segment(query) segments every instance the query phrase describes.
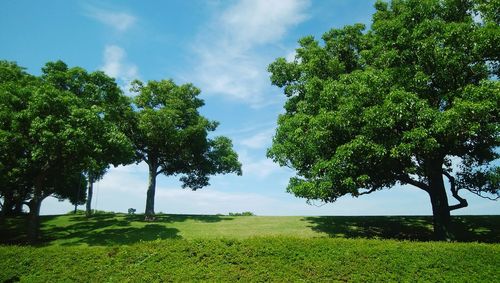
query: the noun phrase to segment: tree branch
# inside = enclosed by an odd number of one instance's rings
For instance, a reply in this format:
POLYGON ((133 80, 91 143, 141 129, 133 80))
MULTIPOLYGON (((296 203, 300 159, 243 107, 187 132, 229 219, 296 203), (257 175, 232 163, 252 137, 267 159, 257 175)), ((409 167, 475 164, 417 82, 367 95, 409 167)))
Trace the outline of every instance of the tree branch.
POLYGON ((52 193, 46 192, 44 193, 42 193, 41 196, 41 200, 43 200, 51 195, 52 195, 52 193))
POLYGON ((500 199, 500 195, 498 195, 495 197, 490 197, 482 195, 481 194, 480 192, 475 191, 467 189, 470 192, 482 198, 494 201, 498 201, 496 200, 500 199))
POLYGON ((413 179, 407 175, 404 175, 399 178, 399 181, 404 183, 412 185, 423 190, 427 192, 429 192, 430 189, 428 185, 424 183, 413 179))
POLYGON ((453 197, 459 201, 459 204, 449 206, 449 211, 454 210, 466 207, 468 206, 468 204, 467 200, 458 195, 458 190, 456 187, 455 178, 445 170, 442 170, 443 175, 445 175, 448 179, 450 183, 450 189, 453 197))
POLYGON ((358 196, 365 195, 375 192, 377 189, 378 188, 373 188, 367 191, 365 191, 363 192, 358 194, 358 196))
POLYGON ((162 169, 156 173, 156 177, 157 176, 161 174, 166 172, 166 170, 164 169, 162 169))

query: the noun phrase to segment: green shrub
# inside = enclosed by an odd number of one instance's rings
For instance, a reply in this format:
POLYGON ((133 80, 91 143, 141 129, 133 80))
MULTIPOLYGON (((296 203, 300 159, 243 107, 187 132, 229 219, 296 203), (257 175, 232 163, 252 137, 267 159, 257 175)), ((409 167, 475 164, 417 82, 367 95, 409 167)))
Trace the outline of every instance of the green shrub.
POLYGON ((498 282, 498 262, 500 262, 500 244, 419 242, 380 240, 317 238, 304 239, 291 237, 262 237, 242 240, 228 239, 210 239, 188 240, 180 239, 158 240, 130 245, 85 247, 79 246, 22 247, 18 246, 0 246, 0 282, 15 279, 30 282, 118 282, 207 281, 223 282, 245 281, 300 281, 319 282, 323 281, 376 282, 498 282))
POLYGON ((235 213, 231 212, 230 211, 229 216, 254 216, 256 215, 252 212, 247 211, 245 212, 240 212, 242 213, 237 212, 235 213))

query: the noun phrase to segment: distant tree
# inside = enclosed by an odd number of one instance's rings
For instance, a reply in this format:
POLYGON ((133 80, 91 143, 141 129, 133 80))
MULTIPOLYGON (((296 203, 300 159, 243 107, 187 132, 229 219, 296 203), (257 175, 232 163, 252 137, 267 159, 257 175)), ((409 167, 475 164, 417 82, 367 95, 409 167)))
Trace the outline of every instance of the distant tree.
MULTIPOLYGON (((80 69, 74 72, 69 85, 64 73, 68 70, 64 62, 47 63, 40 77, 31 76, 13 63, 2 62, 0 71, 2 78, 0 82, 0 115, 2 122, 0 137, 1 161, 0 178, 9 185, 2 188, 3 195, 7 195, 11 192, 20 192, 24 202, 29 208, 29 226, 28 233, 31 240, 36 241, 39 237, 39 216, 41 203, 47 197, 52 195, 61 199, 68 199, 75 203, 85 203, 85 193, 77 193, 86 186, 87 181, 84 176, 95 163, 114 160, 110 157, 102 158, 106 154, 114 154, 129 151, 133 153, 131 145, 126 136, 116 125, 107 122, 108 113, 97 103, 91 104, 85 90, 103 86, 100 82, 93 83, 80 78, 86 73, 80 69)), ((100 95, 109 95, 108 89, 102 88, 94 92, 100 95)), ((110 81, 102 72, 97 72, 96 77, 110 81)))
POLYGON ((198 108, 204 105, 204 101, 198 98, 200 90, 190 84, 176 85, 172 80, 163 80, 161 81, 150 81, 145 85, 139 81, 134 81, 131 90, 137 94, 134 101, 136 107, 135 118, 131 123, 134 127, 131 137, 134 143, 138 159, 145 162, 149 169, 149 183, 148 187, 145 213, 147 218, 151 218, 154 214, 154 201, 156 185, 156 177, 161 174, 169 176, 180 174, 183 187, 196 190, 208 185, 210 175, 232 173, 241 174, 241 165, 238 161, 238 155, 233 151, 231 140, 225 137, 208 138, 208 134, 216 129, 218 122, 210 121, 198 113, 198 108))
POLYGON ((459 194, 459 190, 467 190, 480 196, 496 199, 500 194, 499 187, 498 147, 500 143, 500 84, 498 80, 500 61, 499 1, 437 1, 400 0, 390 3, 376 2, 372 26, 367 32, 362 24, 331 30, 323 35, 324 44, 320 44, 311 37, 302 38, 293 63, 279 58, 269 66, 272 83, 283 88, 286 96, 285 113, 279 116, 278 129, 267 155, 283 166, 288 166, 297 170, 297 176, 290 179, 287 191, 305 199, 332 202, 343 195, 350 194, 356 197, 399 184, 409 184, 429 193, 434 219, 434 229, 437 239, 450 239, 450 211, 468 206, 467 201, 459 194), (444 178, 449 182, 450 195, 458 202, 449 206, 444 178))

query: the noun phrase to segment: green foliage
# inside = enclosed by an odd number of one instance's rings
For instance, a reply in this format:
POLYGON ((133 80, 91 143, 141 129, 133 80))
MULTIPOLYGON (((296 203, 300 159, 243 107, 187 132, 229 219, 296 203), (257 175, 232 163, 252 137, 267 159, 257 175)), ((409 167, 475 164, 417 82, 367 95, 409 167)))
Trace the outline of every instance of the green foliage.
POLYGON ((370 30, 359 24, 331 30, 323 35, 323 45, 310 36, 300 40, 294 61, 288 62, 283 58, 279 58, 269 66, 272 84, 282 88, 288 99, 284 106, 286 112, 278 117, 278 129, 267 155, 281 165, 297 170, 297 176, 290 179, 287 190, 299 197, 331 202, 348 193, 355 197, 399 184, 410 184, 418 187, 430 194, 436 220, 445 226, 451 210, 467 206, 467 202, 457 194, 462 188, 480 195, 500 196, 498 181, 498 147, 500 143, 500 82, 494 78, 498 75, 500 47, 500 27, 496 21, 497 1, 425 1, 404 0, 387 3, 378 1, 370 30), (459 205, 448 206, 443 179, 445 175, 449 181, 452 193, 459 205), (479 13, 483 18, 482 22, 474 21, 473 16, 479 13))
POLYGON ((227 215, 232 216, 254 216, 256 215, 252 212, 248 211, 244 212, 234 212, 236 213, 231 212, 227 215))
POLYGON ((208 185, 210 175, 218 174, 235 173, 241 174, 241 166, 236 153, 232 148, 231 140, 225 137, 208 138, 208 134, 216 129, 218 123, 204 118, 197 110, 204 105, 203 100, 199 99, 200 90, 190 84, 177 85, 171 80, 163 80, 161 81, 149 81, 146 85, 139 81, 133 83, 132 89, 137 95, 134 100, 137 110, 131 122, 132 127, 131 138, 134 143, 138 160, 146 162, 149 167, 149 175, 150 181, 147 198, 146 211, 148 215, 154 214, 154 196, 156 176, 162 174, 169 176, 179 174, 184 188, 190 188, 196 190, 208 185))
POLYGON ((129 100, 122 93, 113 79, 100 72, 89 73, 79 67, 69 68, 61 61, 47 63, 42 69, 42 76, 36 77, 28 74, 14 63, 0 61, 0 118, 3 122, 0 126, 0 180, 6 184, 0 191, 1 196, 10 202, 9 206, 25 202, 29 205, 32 220, 29 226, 34 240, 38 238, 38 216, 42 200, 51 195, 61 199, 68 199, 74 203, 82 204, 86 201, 85 187, 103 175, 109 163, 115 165, 131 162, 134 154, 131 142, 124 133, 125 129, 124 118, 132 112, 129 100))
POLYGON ((500 246, 474 243, 457 244, 428 242, 424 243, 371 240, 334 239, 322 238, 310 239, 283 237, 264 237, 241 240, 226 239, 172 240, 159 240, 126 246, 90 247, 74 247, 54 246, 37 248, 33 247, 6 246, 0 247, 0 281, 17 280, 35 282, 74 281, 109 282, 138 281, 212 281, 223 282, 246 281, 330 281, 379 282, 383 281, 406 282, 420 281, 431 282, 495 282, 497 277, 497 263, 500 259, 500 246))

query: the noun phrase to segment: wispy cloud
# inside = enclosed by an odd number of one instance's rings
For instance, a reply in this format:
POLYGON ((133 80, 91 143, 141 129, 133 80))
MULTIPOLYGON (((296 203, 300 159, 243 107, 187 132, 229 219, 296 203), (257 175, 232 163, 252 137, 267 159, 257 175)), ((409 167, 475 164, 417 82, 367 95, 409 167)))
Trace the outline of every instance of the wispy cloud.
POLYGON ((107 45, 104 50, 103 57, 103 64, 100 69, 110 76, 116 78, 123 87, 128 86, 130 82, 134 79, 138 78, 138 70, 137 66, 133 64, 126 61, 126 53, 123 48, 115 45, 107 45))
POLYGON ((260 149, 265 148, 271 144, 272 138, 273 135, 275 130, 273 129, 268 129, 263 131, 262 131, 255 134, 249 137, 247 137, 241 140, 240 143, 241 144, 247 147, 254 149, 260 149))
POLYGON ((86 7, 86 15, 106 25, 107 25, 120 32, 124 32, 131 28, 136 22, 137 18, 131 14, 125 12, 113 11, 105 10, 94 7, 86 7))
POLYGON ((283 174, 284 167, 282 168, 271 160, 264 157, 262 158, 255 158, 249 155, 249 154, 246 150, 238 151, 239 158, 242 164, 242 169, 244 177, 248 177, 252 178, 263 179, 267 178, 277 173, 283 174))
POLYGON ((279 42, 290 28, 304 21, 307 17, 306 10, 309 5, 309 0, 287 0, 277 1, 255 0, 241 0, 221 13, 216 18, 200 36, 195 48, 195 52, 200 59, 194 73, 195 78, 205 92, 221 95, 248 103, 253 106, 261 106, 270 102, 262 96, 269 85, 266 69, 267 64, 273 59, 272 55, 260 49, 279 42))
POLYGON ((243 0, 226 10, 222 15, 221 22, 225 27, 225 31, 232 42, 240 45, 239 47, 244 49, 246 47, 250 48, 259 44, 266 44, 280 40, 290 27, 299 23, 308 18, 304 10, 309 5, 308 1, 300 0, 286 0, 278 1, 256 0, 243 0))

